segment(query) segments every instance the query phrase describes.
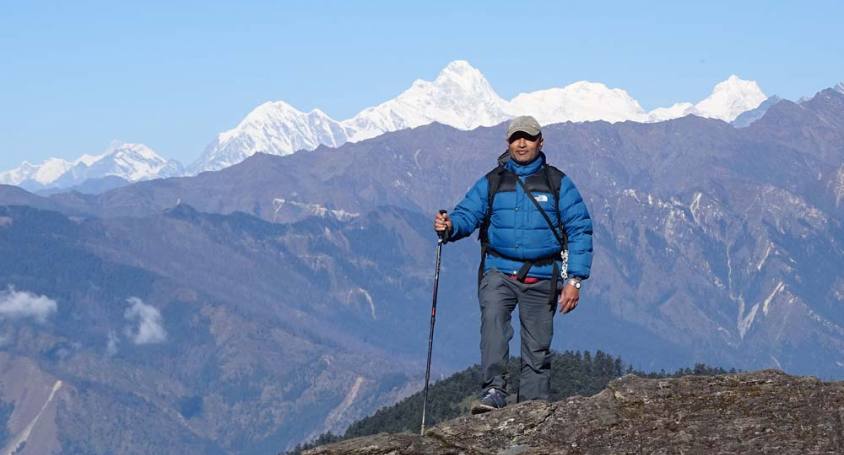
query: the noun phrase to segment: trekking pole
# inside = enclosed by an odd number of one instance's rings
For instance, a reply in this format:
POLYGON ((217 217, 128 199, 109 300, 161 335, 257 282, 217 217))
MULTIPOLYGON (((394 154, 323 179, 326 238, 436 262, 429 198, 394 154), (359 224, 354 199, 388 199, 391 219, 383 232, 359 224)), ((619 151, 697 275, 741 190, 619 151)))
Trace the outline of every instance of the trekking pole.
MULTIPOLYGON (((436 313, 438 286, 441 262, 441 256, 442 246, 444 242, 447 229, 442 231, 438 231, 438 237, 436 255, 436 260, 433 290, 432 304, 430 326, 428 342, 427 363, 426 368, 421 427, 420 434, 424 436, 426 416, 426 411, 428 400, 428 389, 429 385, 433 338, 436 313)), ((445 210, 440 210, 439 213, 444 214, 448 212, 445 210)))

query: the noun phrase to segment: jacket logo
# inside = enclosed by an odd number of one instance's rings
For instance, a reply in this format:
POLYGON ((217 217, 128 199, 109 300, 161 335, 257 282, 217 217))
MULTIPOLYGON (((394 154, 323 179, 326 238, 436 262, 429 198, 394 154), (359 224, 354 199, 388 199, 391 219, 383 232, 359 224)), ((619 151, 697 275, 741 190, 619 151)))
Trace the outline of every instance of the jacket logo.
POLYGON ((537 202, 547 202, 548 200, 548 196, 546 195, 537 195, 536 194, 535 199, 537 202))

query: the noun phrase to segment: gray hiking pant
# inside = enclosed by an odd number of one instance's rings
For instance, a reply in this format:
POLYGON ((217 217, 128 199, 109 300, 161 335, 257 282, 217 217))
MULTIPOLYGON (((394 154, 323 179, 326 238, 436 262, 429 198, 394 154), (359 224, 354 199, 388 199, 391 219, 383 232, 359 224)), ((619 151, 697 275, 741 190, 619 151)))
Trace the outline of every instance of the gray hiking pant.
MULTIPOLYGON (((481 313, 481 363, 484 391, 491 386, 506 392, 508 376, 507 363, 509 356, 509 343, 514 333, 511 323, 511 315, 517 304, 519 305, 521 344, 521 366, 517 401, 550 399, 550 345, 553 333, 553 319, 556 309, 556 290, 551 290, 551 280, 542 280, 533 284, 527 284, 511 279, 494 268, 484 274, 478 290, 481 313)), ((558 279, 558 286, 563 282, 558 279)))

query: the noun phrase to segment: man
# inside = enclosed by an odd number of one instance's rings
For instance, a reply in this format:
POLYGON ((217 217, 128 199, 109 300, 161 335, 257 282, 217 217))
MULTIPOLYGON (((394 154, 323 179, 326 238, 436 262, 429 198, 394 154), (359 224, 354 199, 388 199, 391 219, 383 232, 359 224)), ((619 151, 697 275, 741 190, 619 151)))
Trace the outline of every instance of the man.
POLYGON ((557 305, 561 313, 568 313, 578 305, 581 283, 589 277, 592 258, 592 223, 586 205, 571 179, 555 168, 546 164, 540 125, 532 116, 522 116, 512 120, 507 129, 508 151, 500 156, 498 167, 476 182, 451 214, 436 214, 433 227, 444 234, 447 241, 454 241, 470 235, 478 227, 482 248, 478 293, 481 311, 481 364, 483 379, 481 400, 473 406, 472 413, 479 413, 503 407, 507 404, 507 363, 512 335, 511 314, 518 303, 521 328, 521 363, 519 392, 515 401, 550 399, 550 347, 553 330, 553 318, 557 305), (562 250, 567 246, 568 255, 567 269, 563 270, 562 250), (567 272, 566 281, 556 279, 567 272))

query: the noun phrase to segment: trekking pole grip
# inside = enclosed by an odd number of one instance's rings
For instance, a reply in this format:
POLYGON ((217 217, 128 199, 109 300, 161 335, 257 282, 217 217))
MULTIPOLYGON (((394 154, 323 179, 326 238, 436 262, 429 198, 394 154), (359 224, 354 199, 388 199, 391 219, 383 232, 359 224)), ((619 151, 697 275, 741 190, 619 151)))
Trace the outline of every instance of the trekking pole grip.
MULTIPOLYGON (((438 236, 441 240, 445 240, 448 230, 447 226, 445 229, 441 231, 437 231, 438 236)), ((443 209, 439 209, 439 214, 443 215, 447 214, 447 210, 443 209)))

